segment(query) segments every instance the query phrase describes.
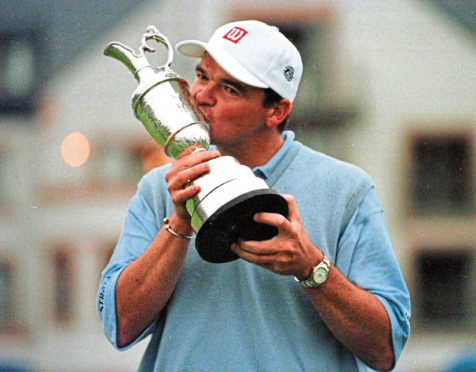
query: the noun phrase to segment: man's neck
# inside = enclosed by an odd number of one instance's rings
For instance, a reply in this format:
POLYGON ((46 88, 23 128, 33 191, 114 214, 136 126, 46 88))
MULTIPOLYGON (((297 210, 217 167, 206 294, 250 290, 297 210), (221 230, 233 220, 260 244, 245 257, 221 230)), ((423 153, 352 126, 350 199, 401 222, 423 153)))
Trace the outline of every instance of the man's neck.
POLYGON ((218 150, 224 155, 228 155, 232 156, 242 164, 247 166, 250 168, 254 168, 265 164, 276 154, 283 144, 284 142, 280 135, 277 131, 275 135, 262 137, 254 136, 245 143, 238 144, 232 147, 228 146, 224 147, 217 146, 218 150))

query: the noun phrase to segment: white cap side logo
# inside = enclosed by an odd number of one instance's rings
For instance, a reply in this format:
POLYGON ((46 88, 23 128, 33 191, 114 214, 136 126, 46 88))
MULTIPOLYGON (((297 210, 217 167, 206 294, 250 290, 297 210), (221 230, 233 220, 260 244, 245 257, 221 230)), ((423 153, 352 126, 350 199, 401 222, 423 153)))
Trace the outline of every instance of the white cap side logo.
POLYGON ((248 33, 247 31, 240 27, 234 27, 224 35, 223 38, 232 42, 236 44, 248 33))
POLYGON ((287 81, 291 81, 294 77, 294 71, 293 67, 289 66, 288 66, 284 68, 283 72, 284 76, 287 81))

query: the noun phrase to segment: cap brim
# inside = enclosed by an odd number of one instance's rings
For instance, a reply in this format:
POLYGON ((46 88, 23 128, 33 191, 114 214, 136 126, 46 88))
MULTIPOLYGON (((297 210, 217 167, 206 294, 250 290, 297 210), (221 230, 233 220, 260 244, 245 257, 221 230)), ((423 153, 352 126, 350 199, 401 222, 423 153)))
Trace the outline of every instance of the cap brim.
POLYGON ((253 74, 246 69, 243 65, 230 55, 222 50, 215 50, 206 43, 195 40, 188 40, 177 43, 176 50, 183 55, 196 58, 202 58, 206 51, 217 63, 224 70, 234 78, 250 86, 261 88, 269 88, 269 86, 263 82, 253 74))
POLYGON ((203 57, 204 54, 206 50, 206 43, 200 41, 192 40, 187 40, 185 41, 179 42, 176 46, 176 50, 183 55, 191 57, 199 58, 203 57))

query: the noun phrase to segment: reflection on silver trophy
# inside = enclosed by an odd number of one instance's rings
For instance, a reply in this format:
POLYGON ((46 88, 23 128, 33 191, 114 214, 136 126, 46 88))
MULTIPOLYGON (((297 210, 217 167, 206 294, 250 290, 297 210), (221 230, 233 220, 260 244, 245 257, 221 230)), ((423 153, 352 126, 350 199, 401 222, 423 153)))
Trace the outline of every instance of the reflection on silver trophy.
MULTIPOLYGON (((238 258, 230 249, 231 244, 241 238, 247 240, 261 240, 270 239, 278 233, 275 227, 254 222, 253 214, 264 211, 288 216, 287 203, 279 192, 269 189, 264 180, 255 176, 250 168, 239 164, 237 160, 230 156, 222 156, 208 162, 211 172, 191 182, 201 187, 201 192, 187 202, 187 209, 191 217, 192 226, 197 235, 195 245, 200 256, 207 261, 217 263, 230 261, 238 258)), ((173 50, 167 38, 153 26, 149 26, 142 38, 142 44, 137 53, 121 43, 113 42, 106 47, 104 54, 120 61, 132 72, 139 84, 132 97, 132 107, 136 116, 154 139, 165 151, 168 156, 176 159, 184 151, 192 146, 203 149, 208 149, 210 144, 208 125, 201 120, 201 115, 195 107, 189 92, 187 82, 170 69, 173 58, 173 50), (153 40, 165 46, 168 51, 168 58, 165 65, 156 67, 151 66, 144 53, 154 53, 155 49, 146 44, 148 40, 153 40)))

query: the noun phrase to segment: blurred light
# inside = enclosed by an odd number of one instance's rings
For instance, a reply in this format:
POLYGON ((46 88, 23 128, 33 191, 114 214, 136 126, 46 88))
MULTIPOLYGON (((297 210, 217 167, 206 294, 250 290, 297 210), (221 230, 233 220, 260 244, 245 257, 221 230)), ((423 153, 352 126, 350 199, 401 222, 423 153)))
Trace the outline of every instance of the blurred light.
POLYGON ((78 167, 84 164, 88 160, 90 153, 90 144, 87 138, 82 134, 78 132, 74 132, 65 137, 62 142, 61 147, 61 154, 63 159, 66 163, 72 167, 78 167))

